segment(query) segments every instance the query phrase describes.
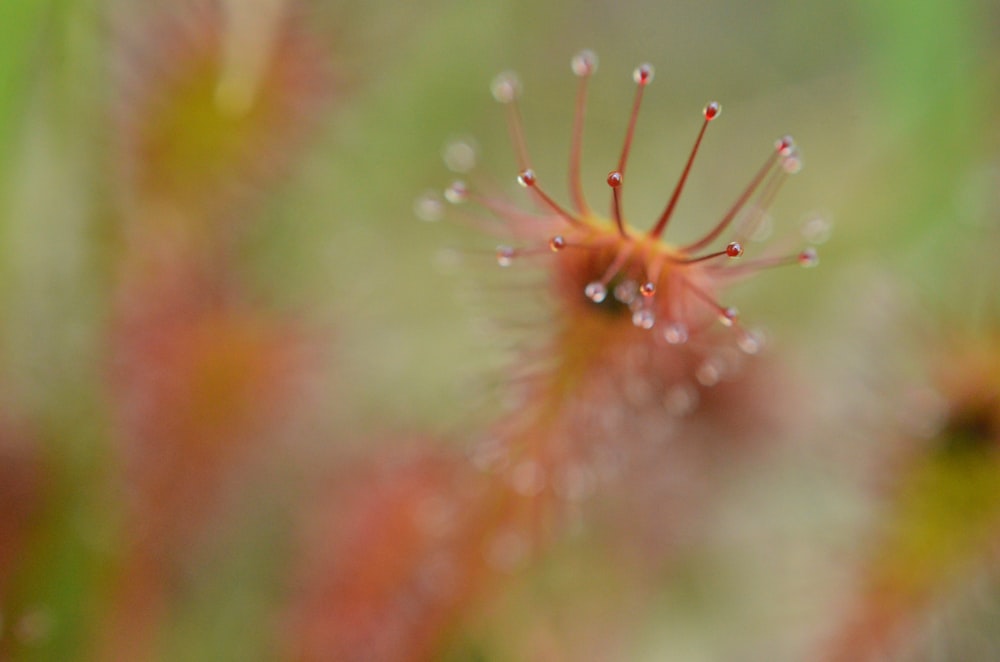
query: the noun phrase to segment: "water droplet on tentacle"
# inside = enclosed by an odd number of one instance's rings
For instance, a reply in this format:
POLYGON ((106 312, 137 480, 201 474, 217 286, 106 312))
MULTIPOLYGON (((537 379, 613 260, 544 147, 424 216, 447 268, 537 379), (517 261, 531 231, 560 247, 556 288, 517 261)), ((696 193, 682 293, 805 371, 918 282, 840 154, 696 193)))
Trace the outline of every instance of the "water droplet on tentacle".
POLYGON ((776 151, 782 156, 790 156, 795 148, 795 144, 793 139, 790 135, 786 135, 776 141, 775 146, 776 151))
POLYGON ((684 416, 691 413, 697 406, 700 398, 697 388, 691 384, 680 384, 670 389, 666 394, 664 398, 664 404, 668 413, 675 416, 684 416))
POLYGON ((427 222, 435 222, 442 219, 444 211, 444 206, 437 193, 429 191, 417 198, 414 202, 413 210, 418 219, 427 222))
POLYGON ((793 148, 788 156, 786 156, 782 162, 782 169, 788 174, 795 174, 801 171, 803 165, 801 157, 797 150, 793 148))
POLYGON ((819 214, 812 214, 804 222, 802 226, 801 233, 804 239, 812 244, 821 244, 826 242, 830 237, 832 230, 832 222, 826 217, 819 214))
POLYGON ((506 104, 512 102, 517 99, 520 95, 522 88, 521 82, 516 73, 508 71, 495 76, 491 84, 491 93, 498 102, 506 104))
POLYGON ((504 267, 509 267, 512 263, 515 253, 515 249, 510 246, 502 245, 497 247, 496 258, 499 266, 504 267))
POLYGON ((447 168, 453 172, 460 173, 468 173, 474 169, 477 161, 477 148, 475 143, 470 139, 463 138, 451 141, 445 145, 442 151, 442 158, 447 168))
POLYGON ((602 282, 595 281, 586 285, 584 292, 586 297, 595 303, 601 303, 607 298, 607 288, 602 282))
POLYGON ((453 204, 458 204, 466 200, 468 196, 468 189, 466 184, 460 180, 455 180, 444 192, 444 196, 447 201, 453 204))
POLYGON ((695 375, 698 382, 704 386, 709 387, 716 385, 721 380, 722 372, 720 362, 713 359, 708 359, 697 368, 695 375))
POLYGON ((676 345, 683 344, 688 340, 689 334, 686 326, 682 323, 674 321, 664 326, 663 333, 663 337, 669 344, 676 345))
POLYGON ((574 74, 579 77, 583 77, 591 75, 596 72, 598 64, 598 57, 592 50, 586 49, 576 54, 571 61, 571 68, 574 74))
POLYGON ((633 313, 632 318, 633 325, 639 328, 649 330, 655 325, 655 314, 650 308, 640 308, 633 313))
POLYGON ((758 353, 762 347, 763 343, 763 338, 761 333, 754 331, 743 331, 738 335, 737 344, 741 351, 749 355, 753 355, 758 353))
POLYGON ((638 293, 638 286, 635 281, 629 280, 625 280, 618 284, 614 289, 614 295, 615 299, 624 304, 629 305, 635 300, 638 293))

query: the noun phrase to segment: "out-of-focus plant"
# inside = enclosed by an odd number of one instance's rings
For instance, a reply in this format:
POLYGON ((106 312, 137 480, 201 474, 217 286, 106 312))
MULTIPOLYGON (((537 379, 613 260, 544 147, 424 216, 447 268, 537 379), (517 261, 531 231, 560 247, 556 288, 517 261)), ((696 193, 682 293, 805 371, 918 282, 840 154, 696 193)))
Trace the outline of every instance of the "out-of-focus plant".
POLYGON ((915 406, 937 408, 939 412, 913 411, 912 416, 930 416, 939 430, 913 447, 893 470, 895 477, 887 480, 889 495, 883 524, 878 528, 859 585, 857 600, 846 616, 844 626, 821 658, 833 660, 866 660, 901 651, 921 650, 933 643, 920 635, 921 615, 950 599, 950 594, 971 583, 986 581, 997 569, 997 554, 1000 541, 1000 356, 996 337, 987 336, 955 339, 945 345, 956 349, 931 357, 935 374, 933 397, 915 406))
POLYGON ((120 45, 114 57, 118 97, 114 127, 120 143, 114 152, 122 227, 122 253, 116 272, 119 283, 109 340, 110 360, 109 378, 128 500, 127 541, 117 602, 102 657, 143 658, 184 556, 214 517, 227 484, 256 449, 279 443, 282 426, 301 397, 309 343, 293 321, 255 305, 238 279, 233 253, 256 202, 293 159, 329 93, 329 62, 296 5, 269 2, 255 9, 233 3, 195 2, 120 16, 120 45))

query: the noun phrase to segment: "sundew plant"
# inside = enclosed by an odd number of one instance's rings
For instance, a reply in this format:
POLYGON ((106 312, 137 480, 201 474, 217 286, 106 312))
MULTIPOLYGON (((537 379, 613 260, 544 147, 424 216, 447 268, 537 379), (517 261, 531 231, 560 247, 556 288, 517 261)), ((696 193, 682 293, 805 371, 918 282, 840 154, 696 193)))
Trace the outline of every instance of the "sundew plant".
POLYGON ((336 0, 9 0, 0 4, 0 644, 0 660, 648 661, 1000 659, 1000 311, 995 254, 1000 237, 1000 158, 997 9, 991 2, 799 4, 778 0, 673 4, 634 2, 343 3, 336 0))

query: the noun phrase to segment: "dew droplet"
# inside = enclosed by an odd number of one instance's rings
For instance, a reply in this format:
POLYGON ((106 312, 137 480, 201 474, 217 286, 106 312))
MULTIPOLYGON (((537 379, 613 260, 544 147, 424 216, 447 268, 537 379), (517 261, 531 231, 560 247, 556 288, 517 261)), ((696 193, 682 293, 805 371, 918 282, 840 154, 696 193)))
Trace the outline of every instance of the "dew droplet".
POLYGON ((734 307, 729 307, 720 312, 719 319, 722 324, 727 327, 732 327, 738 318, 739 314, 738 310, 734 307))
POLYGON ((805 249, 798 254, 797 259, 799 265, 806 268, 809 268, 817 266, 819 261, 818 254, 815 248, 810 247, 805 249))
POLYGON ((804 239, 810 243, 815 244, 821 244, 826 242, 830 237, 832 230, 832 224, 828 217, 818 214, 813 214, 804 221, 801 232, 804 239))
POLYGON ((549 247, 552 252, 558 252, 564 249, 567 245, 566 239, 561 235, 556 235, 551 238, 549 242, 549 247))
POLYGON ((634 82, 640 85, 648 85, 652 80, 654 76, 654 69, 652 65, 648 63, 644 63, 634 69, 633 76, 634 82))
POLYGON ((631 280, 625 280, 618 284, 614 289, 614 295, 615 299, 624 304, 629 305, 635 300, 638 293, 638 286, 636 282, 631 280))
POLYGON ((596 72, 598 64, 598 57, 592 50, 586 49, 576 54, 571 61, 571 66, 573 73, 577 76, 582 77, 591 75, 596 72))
POLYGON ((623 179, 623 174, 619 171, 616 170, 609 173, 607 177, 607 184, 613 188, 619 187, 622 183, 623 179))
POLYGON ((477 159, 477 148, 475 142, 470 139, 464 138, 453 140, 447 143, 442 151, 442 158, 447 168, 453 172, 460 173, 467 173, 474 169, 477 159))
POLYGON ((782 167, 787 174, 795 174, 801 171, 803 164, 800 156, 797 150, 793 149, 790 155, 786 156, 782 162, 782 167))
POLYGON ((601 303, 606 299, 607 293, 607 289, 605 285, 597 280, 586 285, 584 292, 586 297, 595 303, 601 303))
POLYGON ((717 117, 718 117, 721 112, 721 106, 718 102, 714 101, 706 105, 703 111, 704 116, 707 121, 711 121, 717 117))
POLYGON ((517 181, 521 186, 526 187, 534 186, 537 180, 535 173, 532 169, 528 168, 521 172, 517 177, 517 181))
POLYGON ((640 308, 633 313, 632 320, 634 326, 647 330, 652 328, 655 323, 655 314, 650 308, 640 308))
POLYGON ((497 246, 496 257, 499 266, 504 267, 509 267, 512 263, 515 252, 513 247, 505 245, 497 246))
POLYGON ((444 207, 437 193, 432 191, 427 191, 416 199, 414 202, 413 210, 418 219, 427 222, 435 222, 442 219, 444 211, 444 207))
POLYGON ((699 393, 696 387, 692 384, 680 384, 670 389, 666 394, 664 398, 664 405, 668 413, 675 416, 684 416, 694 411, 698 404, 699 398, 699 393))
POLYGON ((740 333, 737 339, 737 344, 740 350, 749 355, 757 354, 763 346, 763 336, 761 332, 757 331, 745 331, 740 333))
POLYGON ((727 245, 725 251, 727 256, 734 258, 739 257, 743 254, 744 250, 742 244, 738 242, 732 242, 727 245))
POLYGON ((444 194, 445 199, 452 204, 459 204, 468 198, 468 189, 466 184, 460 180, 455 180, 450 186, 445 189, 444 194))
POLYGON ((643 283, 640 287, 640 292, 642 296, 647 298, 655 295, 656 291, 656 285, 652 281, 648 281, 643 283))
POLYGON ((719 362, 713 359, 708 359, 701 364, 697 369, 695 373, 695 377, 700 384, 704 386, 709 387, 716 385, 720 380, 722 376, 722 371, 719 362))
POLYGON ((679 345, 685 343, 688 339, 689 335, 686 325, 680 322, 675 321, 669 323, 664 327, 663 334, 664 339, 670 344, 675 345, 679 345))
POLYGON ((506 104, 512 102, 520 96, 522 88, 520 79, 517 74, 511 71, 507 71, 499 74, 494 78, 491 84, 491 91, 493 96, 498 102, 506 104))

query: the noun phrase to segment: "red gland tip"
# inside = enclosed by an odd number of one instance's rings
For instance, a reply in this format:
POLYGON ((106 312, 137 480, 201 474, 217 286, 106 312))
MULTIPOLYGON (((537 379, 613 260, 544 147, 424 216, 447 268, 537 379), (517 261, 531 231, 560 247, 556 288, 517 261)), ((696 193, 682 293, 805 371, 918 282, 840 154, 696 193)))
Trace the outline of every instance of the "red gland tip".
POLYGON ((597 55, 591 50, 586 49, 577 53, 571 60, 571 67, 574 74, 579 77, 586 77, 591 75, 596 72, 598 63, 597 55))
POLYGON ((615 188, 620 187, 623 181, 623 176, 621 172, 617 170, 610 172, 607 178, 607 182, 610 187, 615 188))
POLYGON ((735 323, 739 316, 738 310, 734 307, 728 307, 721 311, 719 320, 725 327, 732 327, 735 323))
POLYGON ((797 257, 797 260, 800 266, 808 268, 816 266, 819 261, 818 254, 815 248, 810 247, 801 251, 797 257))
POLYGON ((706 121, 710 121, 716 118, 721 112, 721 106, 717 101, 713 101, 706 105, 703 111, 704 116, 706 121))
POLYGON ((651 281, 647 281, 640 286, 640 293, 645 297, 652 297, 656 292, 656 285, 651 281))
POLYGON ((551 238, 549 242, 549 247, 552 252, 558 252, 564 249, 567 245, 566 239, 560 235, 556 235, 551 238))
POLYGON ((726 255, 731 258, 739 257, 743 254, 744 250, 742 244, 738 242, 732 242, 727 245, 725 251, 726 255))
POLYGON ((528 168, 523 171, 517 176, 517 180, 520 185, 524 187, 533 187, 537 180, 535 173, 532 169, 528 168))
POLYGON ((639 85, 644 86, 652 82, 654 75, 654 69, 652 65, 648 63, 643 63, 636 68, 633 73, 633 80, 639 85))
POLYGON ((776 141, 775 146, 777 153, 782 156, 787 157, 791 155, 795 145, 793 138, 789 135, 786 135, 776 141))

